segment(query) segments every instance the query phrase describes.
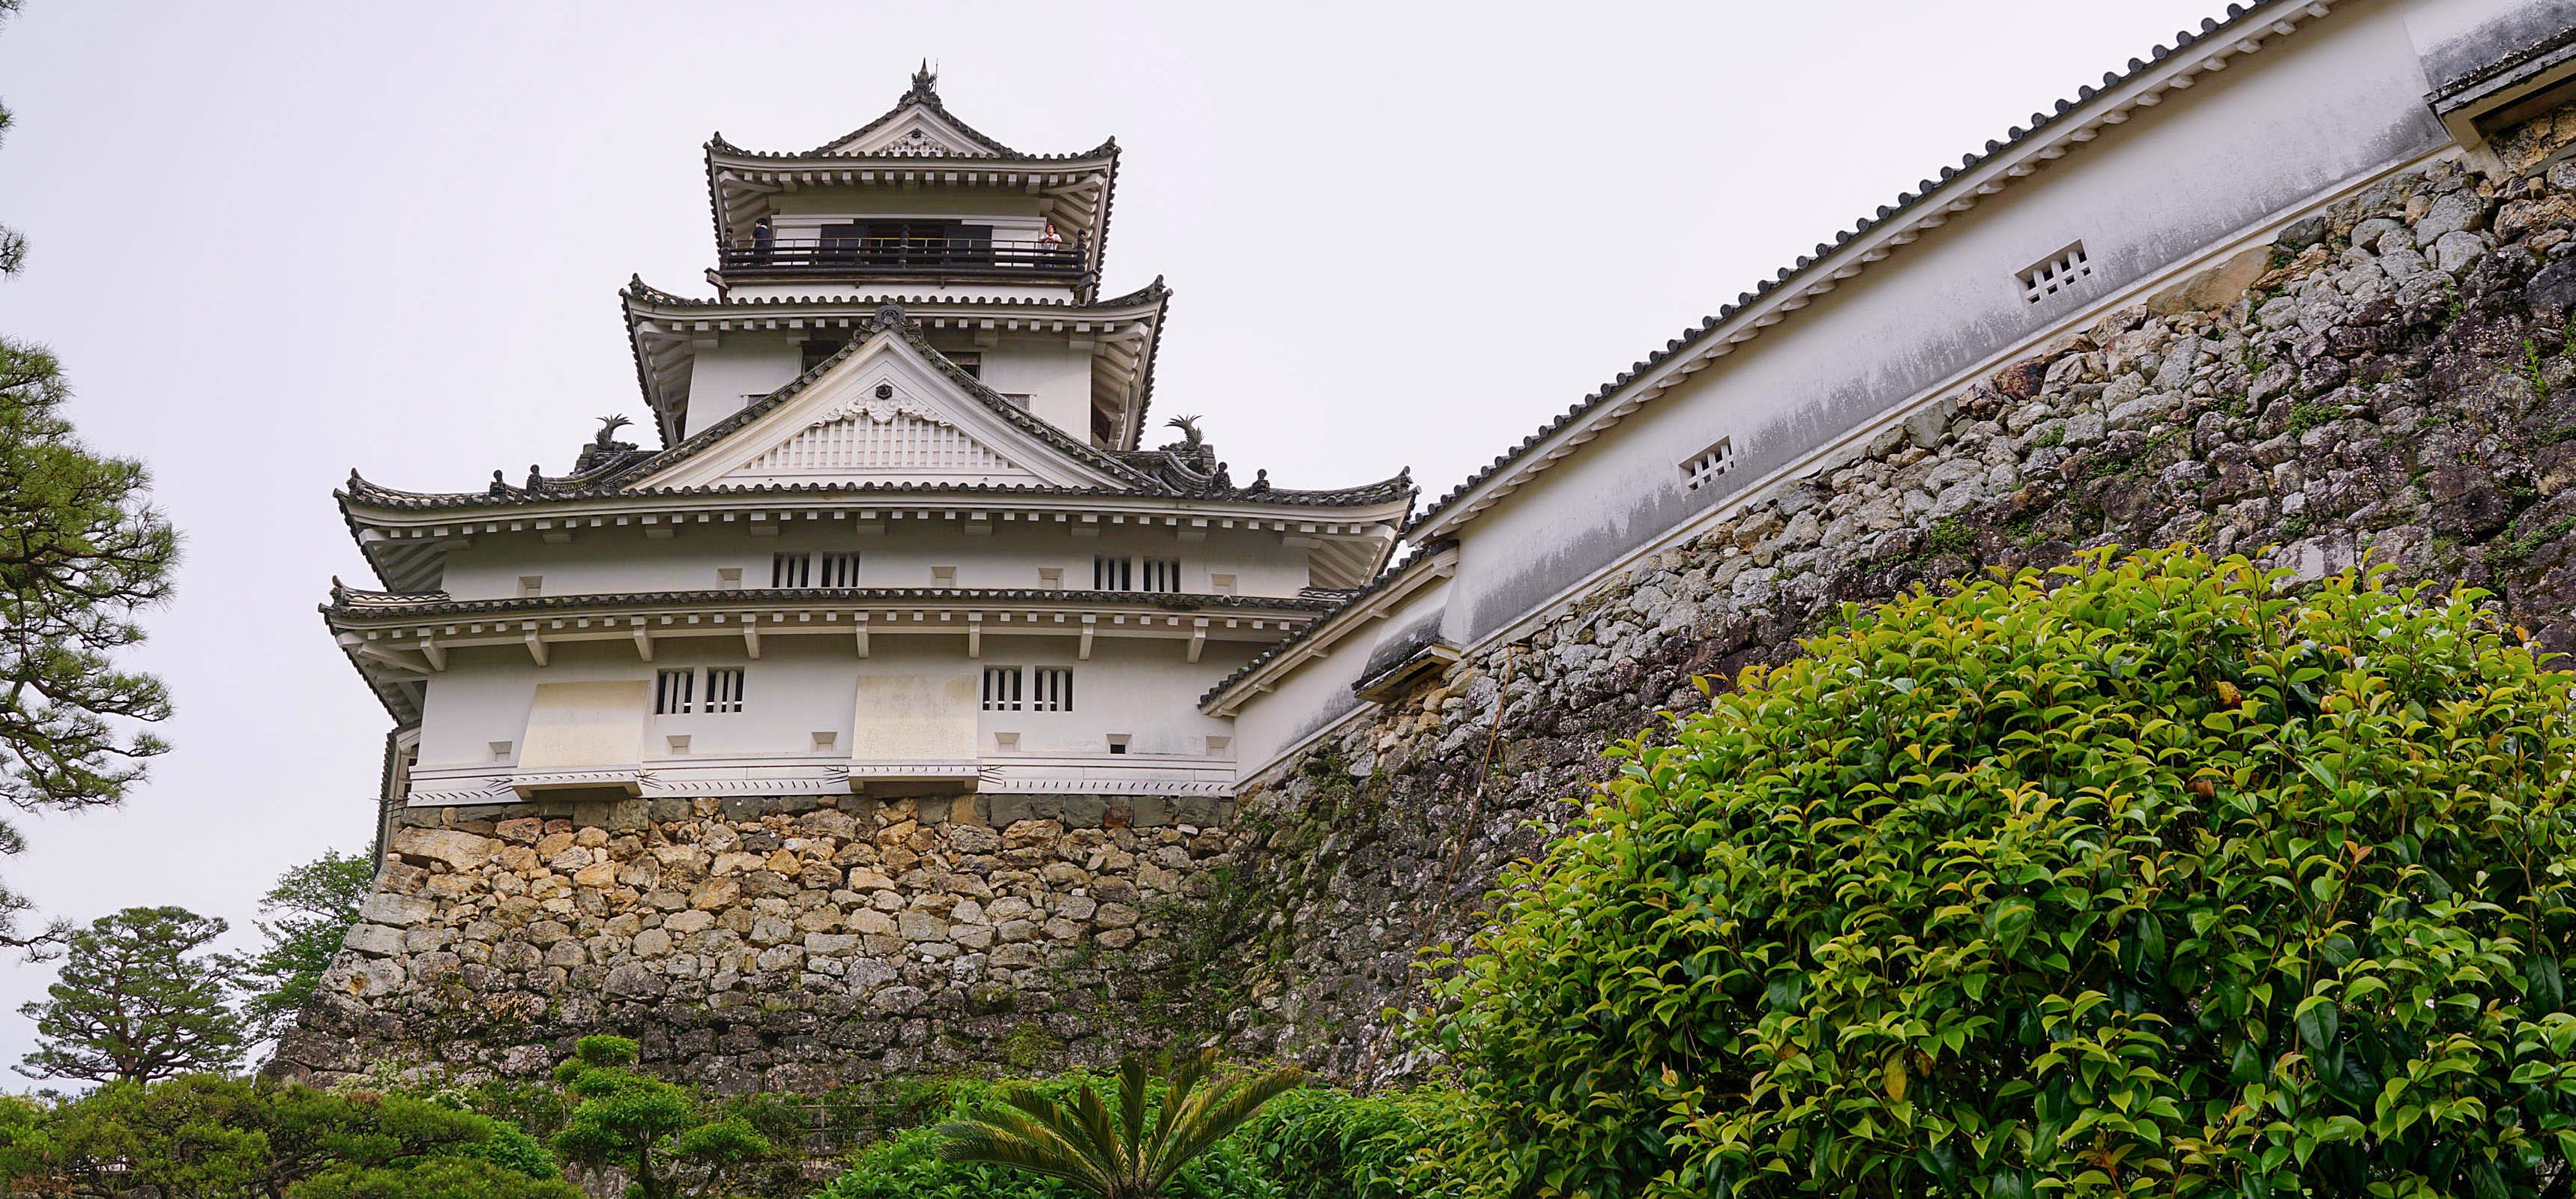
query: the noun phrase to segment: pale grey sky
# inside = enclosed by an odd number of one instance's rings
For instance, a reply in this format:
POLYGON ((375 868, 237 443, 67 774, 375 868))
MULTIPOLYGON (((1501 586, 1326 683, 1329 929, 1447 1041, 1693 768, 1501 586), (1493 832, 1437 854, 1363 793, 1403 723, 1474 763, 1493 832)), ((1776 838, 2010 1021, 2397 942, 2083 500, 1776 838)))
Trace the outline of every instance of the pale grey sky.
MULTIPOLYGON (((1024 151, 1079 151, 1115 133, 1124 151, 1105 291, 1115 294, 1165 274, 1177 293, 1158 369, 1156 415, 1197 412, 1241 478, 1264 466, 1287 487, 1375 480, 1408 463, 1431 499, 1591 389, 1852 220, 2219 8, 2218 0, 1735 0, 1676 5, 543 3, 378 4, 31 0, 0 32, 0 96, 19 118, 0 154, 0 218, 33 240, 28 270, 0 286, 0 332, 54 347, 80 393, 72 413, 92 444, 146 459, 187 547, 176 594, 135 659, 174 688, 173 751, 122 810, 27 822, 32 847, 0 870, 51 914, 85 921, 126 905, 174 903, 231 919, 247 945, 256 898, 280 871, 332 847, 365 849, 387 720, 315 616, 331 575, 373 585, 328 497, 351 467, 398 488, 468 489, 537 461, 559 472, 602 413, 644 414, 614 295, 631 273, 681 294, 704 294, 711 247, 700 147, 711 130, 751 149, 804 149, 887 110, 927 55, 952 113, 1024 151)), ((0 957, 0 1069, 16 1064, 33 1037, 16 1008, 53 979, 53 967, 0 957)))

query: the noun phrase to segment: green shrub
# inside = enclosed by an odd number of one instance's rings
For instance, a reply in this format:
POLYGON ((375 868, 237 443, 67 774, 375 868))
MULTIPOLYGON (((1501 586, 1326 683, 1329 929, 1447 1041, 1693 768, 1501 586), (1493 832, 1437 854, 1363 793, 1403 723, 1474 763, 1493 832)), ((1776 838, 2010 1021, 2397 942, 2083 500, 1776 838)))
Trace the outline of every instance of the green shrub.
POLYGON ((1808 643, 1809 656, 1742 685, 1670 728, 1672 745, 1619 745, 1620 773, 1574 830, 1498 890, 1497 930, 1471 948, 1448 992, 1460 1006, 1450 1030, 1484 1135, 1457 1142, 1458 1162, 1567 1196, 2271 1194, 2519 1197, 2566 1192, 2576 1136, 2576 1037, 2558 960, 2575 926, 2570 681, 2498 630, 2471 589, 2440 595, 2348 575, 2297 594, 2243 562, 2170 551, 1911 596, 1808 643))
MULTIPOLYGON (((33 1194, 156 1194, 201 1199, 268 1199, 337 1169, 356 1181, 384 1170, 401 1177, 432 1162, 461 1162, 442 1176, 475 1176, 484 1166, 532 1183, 556 1180, 555 1163, 522 1132, 503 1122, 402 1093, 338 1092, 212 1075, 191 1075, 149 1084, 116 1083, 56 1105, 0 1104, 0 1177, 33 1194)), ((538 1187, 512 1192, 533 1196, 565 1193, 538 1187)))
POLYGON ((557 1179, 538 1179, 477 1159, 440 1157, 413 1160, 393 1167, 368 1167, 345 1163, 335 1165, 287 1190, 285 1199, 581 1199, 581 1190, 557 1179))
POLYGON ((1457 1093, 1434 1086, 1362 1096, 1330 1088, 1312 1087, 1281 1095, 1235 1137, 1278 1185, 1280 1199, 1423 1199, 1452 1189, 1438 1186, 1421 1150, 1452 1134, 1459 1110, 1457 1093))
POLYGON ((578 1100, 551 1141, 552 1149, 570 1162, 623 1169, 630 1179, 629 1194, 636 1199, 663 1199, 728 1193, 730 1182, 776 1152, 745 1115, 710 1107, 691 1089, 637 1071, 638 1043, 628 1038, 589 1035, 577 1041, 575 1055, 557 1066, 554 1080, 578 1100))

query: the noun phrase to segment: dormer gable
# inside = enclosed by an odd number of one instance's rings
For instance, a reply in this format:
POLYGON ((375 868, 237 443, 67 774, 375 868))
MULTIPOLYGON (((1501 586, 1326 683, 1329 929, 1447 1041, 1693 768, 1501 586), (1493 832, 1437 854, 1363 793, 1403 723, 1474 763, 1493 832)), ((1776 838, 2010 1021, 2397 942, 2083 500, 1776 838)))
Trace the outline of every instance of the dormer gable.
POLYGON ((939 111, 928 107, 911 107, 892 121, 824 149, 827 155, 870 157, 1000 157, 1002 152, 939 111))
POLYGON ((1016 152, 976 130, 946 111, 936 92, 936 73, 925 63, 895 107, 867 125, 812 152, 815 156, 992 158, 1013 157, 1016 152))
POLYGON ((871 332, 779 393, 674 448, 626 484, 638 488, 836 484, 862 484, 929 487, 1022 486, 1129 489, 1135 484, 1113 460, 1084 461, 1093 454, 1048 433, 1036 418, 1004 410, 1011 402, 983 390, 906 330, 898 318, 886 318, 871 332))

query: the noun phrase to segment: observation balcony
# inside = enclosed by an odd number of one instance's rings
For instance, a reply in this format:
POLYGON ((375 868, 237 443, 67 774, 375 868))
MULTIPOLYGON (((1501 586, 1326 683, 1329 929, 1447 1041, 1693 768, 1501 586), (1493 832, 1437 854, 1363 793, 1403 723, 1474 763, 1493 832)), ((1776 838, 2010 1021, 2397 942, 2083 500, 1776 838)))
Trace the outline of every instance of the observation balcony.
POLYGON ((921 277, 964 276, 1057 283, 1079 282, 1086 276, 1085 251, 1079 242, 1010 241, 993 239, 824 237, 741 240, 720 246, 720 270, 728 276, 743 278, 864 275, 921 277))

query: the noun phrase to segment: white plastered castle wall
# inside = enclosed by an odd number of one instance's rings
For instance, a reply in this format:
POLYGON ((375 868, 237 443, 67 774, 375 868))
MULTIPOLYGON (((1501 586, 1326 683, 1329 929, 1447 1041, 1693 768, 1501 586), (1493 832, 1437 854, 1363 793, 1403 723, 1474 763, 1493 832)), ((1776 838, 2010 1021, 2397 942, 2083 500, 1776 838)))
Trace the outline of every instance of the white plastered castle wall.
POLYGON ((547 543, 534 533, 488 535, 449 555, 441 587, 461 601, 518 597, 522 579, 536 577, 542 596, 720 589, 724 570, 739 571, 740 586, 754 591, 770 586, 774 554, 860 553, 857 586, 872 588, 1038 589, 1046 584, 1041 570, 1058 570, 1064 589, 1090 590, 1095 556, 1179 560, 1183 592, 1215 594, 1214 575, 1232 575, 1236 595, 1293 596, 1308 583, 1307 548, 1285 545, 1281 534, 1263 531, 1211 529, 1201 541, 1181 541, 1170 531, 1083 523, 1077 515, 1060 524, 991 523, 989 534, 968 535, 965 518, 936 513, 928 520, 876 521, 882 532, 861 532, 864 522, 844 511, 812 519, 752 522, 744 514, 673 526, 668 538, 651 538, 641 525, 578 531, 568 543, 547 543), (954 582, 937 581, 936 567, 954 568, 954 582), (764 525, 776 531, 766 536, 751 531, 764 525), (1091 537, 1075 534, 1083 526, 1097 530, 1091 537))
POLYGON ((1187 701, 1248 660, 1255 647, 1212 641, 1198 663, 1187 662, 1182 640, 1101 638, 1085 661, 1070 638, 987 636, 980 657, 969 659, 959 634, 876 635, 868 657, 858 657, 848 636, 765 637, 760 659, 749 659, 740 641, 722 638, 661 638, 653 662, 641 661, 631 647, 610 642, 561 644, 542 668, 505 647, 460 649, 427 687, 417 775, 508 774, 525 746, 533 700, 540 685, 639 684, 633 698, 648 707, 635 760, 646 768, 702 767, 739 759, 746 775, 758 764, 847 761, 860 743, 859 679, 916 681, 948 705, 941 711, 898 715, 969 719, 974 729, 972 756, 989 764, 1082 762, 1097 766, 1151 766, 1156 760, 1221 761, 1231 757, 1231 722, 1201 715, 1187 701), (1042 711, 1018 710, 983 711, 974 685, 989 666, 1071 670, 1075 694, 1071 711, 1042 711), (709 668, 741 668, 745 681, 740 712, 648 713, 657 672, 709 668), (1126 738, 1126 751, 1112 754, 1111 738, 1126 738), (939 683, 970 683, 952 696, 939 683))
MULTIPOLYGON (((709 334, 692 362, 686 430, 694 433, 739 412, 750 403, 795 380, 803 369, 803 341, 819 337, 845 341, 848 332, 766 332, 709 334)), ((993 346, 954 345, 952 349, 981 356, 981 382, 996 392, 1031 396, 1030 411, 1078 441, 1089 444, 1093 360, 1091 351, 1059 338, 1002 337, 993 346)))
POLYGON ((1369 627, 1354 631, 1336 644, 1329 655, 1287 676, 1276 690, 1247 703, 1235 716, 1237 760, 1251 770, 1267 766, 1367 704, 1351 690, 1380 646, 1427 621, 1439 621, 1450 596, 1448 583, 1431 584, 1409 596, 1369 627))
MULTIPOLYGON (((1458 572, 1444 618, 1446 638, 1471 650, 1525 629, 1530 622, 1771 482, 1796 477, 2021 346, 2074 321, 2122 291, 2388 170, 2439 152, 2451 143, 2427 107, 2422 36, 2473 26, 2494 0, 2355 0, 2149 106, 1899 250, 1655 399, 1529 481, 1460 530, 1458 572), (2018 273, 2080 240, 2091 272, 2071 289, 2031 304, 2018 273), (1735 457, 1714 485, 1685 489, 1682 463, 1725 437, 1735 457)), ((1300 739, 1352 712, 1341 687, 1305 684, 1304 675, 1347 672, 1343 651, 1303 667, 1238 712, 1246 777, 1270 767, 1300 739)))

